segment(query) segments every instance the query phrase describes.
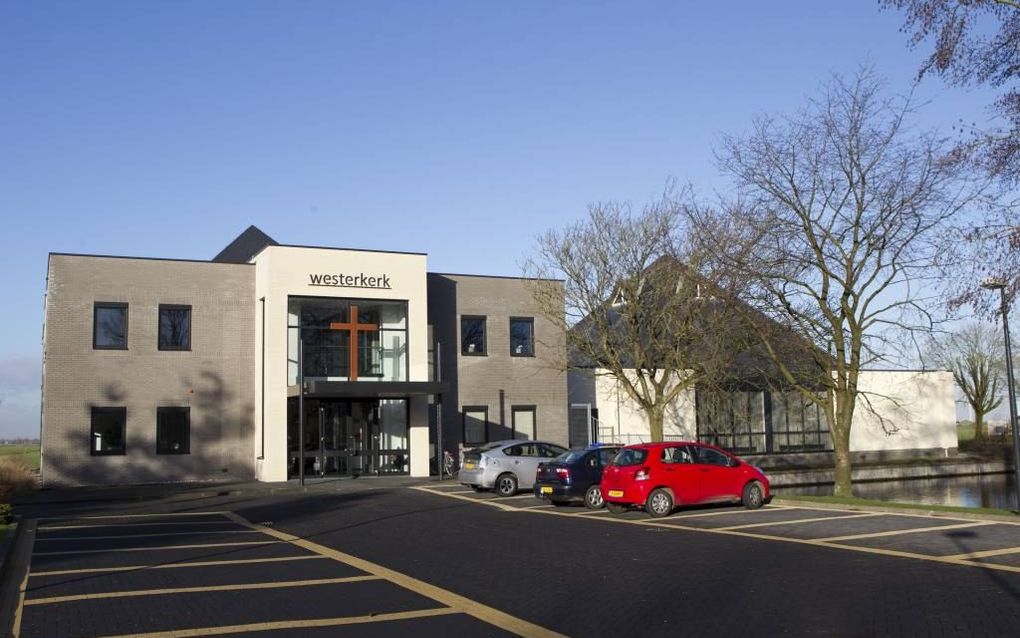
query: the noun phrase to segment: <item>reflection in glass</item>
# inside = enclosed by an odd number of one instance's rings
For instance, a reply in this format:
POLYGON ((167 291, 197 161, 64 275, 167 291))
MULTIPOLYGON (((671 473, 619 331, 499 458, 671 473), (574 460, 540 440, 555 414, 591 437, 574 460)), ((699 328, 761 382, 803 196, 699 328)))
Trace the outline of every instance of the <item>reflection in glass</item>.
POLYGON ((191 346, 190 338, 191 330, 191 307, 159 306, 159 323, 158 346, 160 350, 189 350, 191 346))
POLYGON ((127 313, 128 309, 126 304, 118 304, 104 305, 96 304, 94 312, 94 347, 99 348, 123 349, 127 347, 127 313))
POLYGON ((512 356, 530 356, 534 355, 534 322, 532 318, 510 318, 510 343, 512 356))

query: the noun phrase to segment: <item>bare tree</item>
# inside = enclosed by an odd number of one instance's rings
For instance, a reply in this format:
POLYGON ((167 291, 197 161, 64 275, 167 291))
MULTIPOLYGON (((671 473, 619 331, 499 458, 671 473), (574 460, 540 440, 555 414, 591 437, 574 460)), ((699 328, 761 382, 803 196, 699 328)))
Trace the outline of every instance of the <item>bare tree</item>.
POLYGON ((685 390, 707 382, 731 361, 733 351, 739 348, 730 313, 723 312, 709 291, 719 283, 700 267, 705 262, 686 240, 680 199, 671 189, 663 198, 647 205, 640 213, 633 213, 626 204, 608 203, 590 205, 587 218, 562 230, 551 230, 540 237, 535 254, 524 265, 528 275, 535 278, 533 291, 540 313, 567 333, 568 367, 611 377, 647 416, 651 440, 663 440, 665 411, 685 390), (562 277, 563 283, 548 280, 562 277))
POLYGON ((931 361, 952 371, 956 383, 964 395, 974 414, 976 440, 981 441, 985 438, 984 416, 1001 405, 1002 371, 1005 364, 1002 337, 992 325, 973 322, 962 326, 959 330, 933 338, 929 348, 931 361))
POLYGON ((898 332, 930 328, 933 321, 925 295, 938 249, 937 232, 973 199, 964 164, 953 160, 947 141, 933 134, 913 132, 907 123, 912 111, 909 100, 885 97, 884 83, 865 67, 852 78, 833 77, 816 99, 793 117, 757 117, 748 135, 724 137, 718 156, 721 169, 734 180, 738 196, 715 210, 695 209, 695 220, 708 247, 745 279, 742 299, 786 329, 756 332, 788 385, 819 406, 827 419, 835 456, 836 496, 852 495, 850 437, 862 368, 883 360, 890 348, 890 338, 898 332), (787 330, 799 336, 815 366, 790 365, 792 341, 782 336, 787 330))

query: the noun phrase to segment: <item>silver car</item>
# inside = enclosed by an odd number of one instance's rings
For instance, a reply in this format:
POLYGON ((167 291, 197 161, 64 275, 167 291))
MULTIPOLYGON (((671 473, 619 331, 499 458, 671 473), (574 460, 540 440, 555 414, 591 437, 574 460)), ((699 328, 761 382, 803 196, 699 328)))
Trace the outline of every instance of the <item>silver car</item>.
POLYGON ((521 440, 511 440, 488 443, 464 453, 462 467, 458 473, 458 479, 461 484, 468 485, 477 491, 495 488, 497 495, 506 497, 512 496, 520 490, 533 488, 538 465, 568 451, 565 447, 545 442, 521 440))

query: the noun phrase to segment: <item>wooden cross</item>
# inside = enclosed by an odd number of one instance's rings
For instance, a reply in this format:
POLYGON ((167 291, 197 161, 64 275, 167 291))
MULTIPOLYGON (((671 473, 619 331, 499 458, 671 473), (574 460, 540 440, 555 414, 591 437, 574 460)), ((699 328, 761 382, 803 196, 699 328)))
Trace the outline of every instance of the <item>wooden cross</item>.
POLYGON ((350 305, 349 318, 348 322, 336 323, 330 323, 330 329, 337 330, 346 330, 349 334, 349 381, 356 381, 358 377, 358 332, 373 332, 378 330, 379 326, 375 324, 363 324, 358 321, 359 314, 357 305, 350 305))

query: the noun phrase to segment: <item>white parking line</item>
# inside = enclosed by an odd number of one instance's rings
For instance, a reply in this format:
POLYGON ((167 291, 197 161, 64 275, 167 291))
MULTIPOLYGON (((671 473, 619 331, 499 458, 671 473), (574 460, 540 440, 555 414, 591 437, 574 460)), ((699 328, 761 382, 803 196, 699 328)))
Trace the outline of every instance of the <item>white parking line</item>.
POLYGON ((164 537, 206 535, 239 534, 247 534, 256 533, 251 530, 245 530, 218 530, 204 531, 182 532, 171 532, 147 534, 114 535, 104 536, 82 536, 60 537, 40 537, 35 540, 38 542, 68 541, 87 540, 99 540, 164 537))
POLYGON ((33 552, 31 556, 53 556, 83 554, 93 554, 119 552, 155 551, 181 549, 206 548, 216 548, 220 547, 243 546, 264 545, 277 543, 280 541, 245 541, 243 542, 236 542, 163 546, 133 547, 104 549, 82 550, 75 550, 51 552, 33 552))
POLYGON ((775 526, 817 522, 853 519, 878 516, 881 513, 863 513, 847 516, 831 516, 783 521, 772 521, 723 527, 715 529, 728 530, 734 530, 751 528, 775 526))
POLYGON ((948 525, 896 530, 840 536, 815 539, 819 542, 823 542, 830 543, 842 541, 873 538, 884 537, 916 533, 967 528, 990 525, 995 523, 991 521, 963 523, 952 525, 948 525))

